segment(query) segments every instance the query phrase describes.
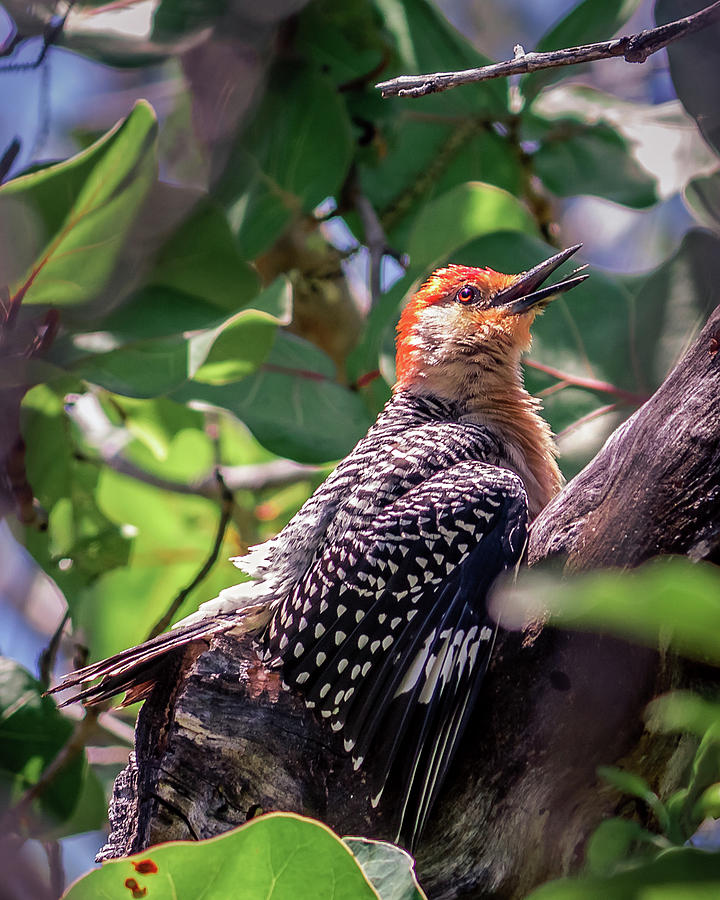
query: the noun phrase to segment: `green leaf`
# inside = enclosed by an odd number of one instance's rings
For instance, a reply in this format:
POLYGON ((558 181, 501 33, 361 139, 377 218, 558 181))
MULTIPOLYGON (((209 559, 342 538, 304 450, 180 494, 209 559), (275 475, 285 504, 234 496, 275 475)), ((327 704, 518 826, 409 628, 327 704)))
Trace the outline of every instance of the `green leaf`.
POLYGON ((535 890, 528 896, 528 900, 712 900, 720 891, 720 855, 687 848, 672 848, 660 854, 655 860, 629 869, 609 877, 587 877, 552 881, 535 890))
POLYGON ((623 793, 632 796, 636 797, 646 803, 654 813, 663 832, 667 832, 669 825, 667 811, 657 795, 642 777, 634 773, 609 766, 600 766, 597 770, 599 776, 623 793))
POLYGON ((4 233, 17 235, 17 244, 8 248, 6 258, 15 260, 10 273, 11 294, 22 294, 24 304, 48 304, 56 306, 75 306, 93 300, 106 285, 137 213, 155 177, 155 150, 157 125, 154 113, 148 104, 141 100, 126 119, 87 150, 65 161, 10 181, 0 188, 0 228, 4 233))
POLYGON ((257 369, 269 354, 274 342, 277 325, 288 325, 291 319, 292 288, 288 279, 281 275, 254 300, 252 308, 236 314, 229 322, 218 329, 216 335, 202 336, 198 339, 200 353, 206 340, 211 339, 211 348, 204 357, 204 361, 194 373, 196 382, 212 384, 226 384, 244 377, 257 369))
MULTIPOLYGON (((720 23, 716 20, 701 30, 684 36, 682 40, 670 42, 667 49, 672 79, 677 95, 690 115, 695 119, 702 134, 716 152, 720 152, 720 85, 717 78, 717 48, 720 43, 720 23)), ((657 0, 655 7, 655 18, 658 25, 686 17, 708 6, 705 0, 657 0)))
MULTIPOLYGON (((53 700, 42 696, 42 686, 18 662, 0 656, 0 796, 3 808, 18 801, 21 797, 37 780, 68 740, 73 731, 73 724, 60 714, 53 700)), ((67 764, 48 785, 34 804, 35 811, 47 819, 49 825, 66 820, 70 817, 77 804, 86 764, 82 754, 67 764)))
POLYGON ((284 65, 275 67, 258 111, 233 152, 232 161, 218 187, 218 194, 228 207, 230 220, 245 259, 254 259, 276 239, 295 215, 311 211, 324 199, 338 192, 347 174, 353 151, 353 140, 347 112, 340 96, 329 80, 308 66, 284 65))
POLYGON ((685 198, 692 211, 703 224, 716 231, 720 230, 720 172, 716 172, 711 175, 695 178, 687 184, 685 191, 685 198))
POLYGON ((711 727, 720 725, 720 704, 712 702, 689 691, 674 691, 651 700, 645 711, 646 726, 652 731, 673 732, 689 732, 701 738, 711 727))
POLYGON ((582 194, 596 195, 628 206, 642 208, 657 202, 655 179, 633 158, 631 146, 617 130, 604 123, 588 125, 576 118, 565 118, 548 123, 538 149, 532 156, 533 169, 549 190, 558 196, 567 197, 582 194))
POLYGON ((630 283, 634 299, 634 331, 641 338, 635 342, 635 357, 638 369, 645 377, 644 389, 654 389, 687 348, 697 332, 705 323, 716 302, 716 287, 720 280, 720 238, 708 232, 697 229, 686 232, 677 251, 664 263, 654 271, 630 283))
MULTIPOLYGON (((115 393, 137 398, 150 398, 173 391, 195 376, 202 382, 223 384, 254 372, 270 351, 277 326, 290 322, 291 290, 288 280, 281 277, 256 298, 256 306, 243 309, 211 328, 196 332, 135 342, 104 353, 98 352, 75 361, 69 360, 64 364, 73 374, 115 393)), ((94 335, 75 337, 75 344, 81 344, 90 349, 100 349, 107 336, 103 333, 97 336, 99 346, 94 343, 94 335)))
POLYGON ((720 783, 716 782, 704 790, 693 808, 693 817, 699 821, 707 817, 715 819, 720 817, 720 783))
POLYGON ((363 190, 380 216, 391 245, 398 251, 406 250, 409 233, 416 217, 427 204, 459 185, 479 180, 519 195, 523 176, 517 155, 511 151, 506 140, 473 117, 437 121, 417 116, 415 106, 401 109, 390 119, 379 124, 382 155, 364 154, 361 158, 360 172, 363 190))
MULTIPOLYGON (((541 38, 535 49, 538 52, 574 47, 579 45, 611 39, 633 14, 640 4, 640 0, 585 0, 579 3, 541 38)), ((524 96, 530 101, 547 85, 567 75, 563 68, 542 70, 522 76, 520 84, 524 96)), ((576 65, 573 69, 574 75, 579 71, 576 65)))
POLYGON ((322 352, 308 343, 290 335, 279 333, 267 359, 258 371, 237 383, 222 385, 204 385, 193 380, 174 393, 175 399, 185 402, 204 404, 227 409, 244 422, 263 445, 275 453, 308 463, 324 462, 345 456, 370 427, 371 419, 361 397, 335 381, 332 361, 322 352))
MULTIPOLYGON (((103 320, 102 327, 117 339, 128 340, 169 336, 214 325, 220 317, 234 312, 252 300, 259 291, 259 279, 255 272, 241 257, 228 222, 221 208, 205 197, 196 206, 192 213, 168 239, 158 253, 141 289, 103 320)), ((167 203, 174 199, 168 195, 167 203)))
POLYGON ((151 36, 153 41, 169 41, 202 29, 211 25, 225 14, 229 5, 228 0, 162 0, 158 6, 153 19, 153 28, 151 36))
POLYGON ((537 230, 534 221, 519 200, 507 192, 493 186, 479 182, 471 182, 457 186, 423 207, 413 226, 407 249, 410 259, 409 278, 433 268, 471 240, 500 229, 534 234, 537 230))
POLYGON ((618 865, 626 861, 634 847, 640 843, 649 844, 657 849, 659 837, 644 829, 636 822, 618 818, 611 818, 602 822, 593 833, 588 843, 586 854, 587 870, 590 875, 607 875, 612 873, 618 865))
POLYGON ((65 900, 93 900, 101 896, 110 900, 127 900, 129 894, 128 879, 132 879, 140 892, 144 889, 153 900, 223 900, 242 895, 243 900, 316 900, 323 898, 340 900, 378 900, 378 894, 373 890, 347 846, 325 826, 312 820, 286 813, 274 813, 256 819, 219 837, 197 842, 173 842, 154 847, 129 858, 107 862, 75 883, 64 896, 65 900))
POLYGON ((422 890, 415 875, 413 858, 401 848, 391 843, 356 837, 345 837, 344 842, 350 849, 381 900, 428 900, 422 890))
POLYGON ((549 610, 554 622, 573 629, 589 629, 619 635, 653 645, 669 643, 677 652, 707 662, 720 663, 720 571, 713 565, 691 562, 683 557, 660 557, 628 572, 608 571, 585 574, 560 579, 547 573, 529 571, 519 576, 516 587, 508 590, 508 596, 521 607, 549 610))
MULTIPOLYGON (((25 544, 41 567, 58 585, 70 601, 84 587, 100 576, 127 562, 131 544, 118 526, 104 515, 97 505, 96 498, 99 470, 97 466, 78 459, 69 420, 64 411, 64 390, 55 391, 45 385, 39 385, 26 395, 22 409, 22 431, 26 446, 26 465, 29 481, 37 498, 49 517, 47 530, 42 532, 32 529, 26 529, 25 544)), ((60 389, 71 386, 60 384, 60 389)))

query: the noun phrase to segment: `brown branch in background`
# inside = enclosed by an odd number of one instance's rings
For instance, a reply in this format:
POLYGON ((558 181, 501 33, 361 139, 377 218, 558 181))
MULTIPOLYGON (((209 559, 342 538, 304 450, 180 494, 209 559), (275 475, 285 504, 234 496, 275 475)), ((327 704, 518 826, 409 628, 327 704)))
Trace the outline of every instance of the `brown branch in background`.
POLYGON ((649 399, 647 395, 638 394, 625 390, 610 383, 596 379, 573 375, 530 359, 526 359, 523 363, 527 366, 557 379, 563 388, 570 386, 579 387, 614 396, 619 400, 631 406, 640 406, 649 399))
POLYGON ((720 0, 694 14, 670 23, 617 39, 570 48, 541 53, 534 52, 526 53, 518 45, 514 59, 468 70, 420 75, 404 75, 375 85, 385 97, 419 97, 449 89, 460 85, 533 72, 538 70, 585 63, 622 56, 627 62, 642 63, 651 55, 676 40, 703 29, 720 20, 720 0))
POLYGON ((381 281, 381 270, 383 257, 387 254, 392 256, 400 261, 397 253, 391 250, 383 227, 379 217, 372 204, 363 191, 356 172, 350 179, 350 196, 363 226, 364 242, 369 254, 369 272, 370 302, 371 308, 375 306, 379 300, 382 292, 381 281))
POLYGON ((49 874, 50 888, 50 892, 53 897, 60 897, 63 892, 65 885, 65 872, 63 864, 62 849, 58 840, 43 841, 43 848, 47 858, 49 874))
MULTIPOLYGON (((249 465, 221 466, 218 470, 228 490, 232 492, 239 490, 258 491, 268 488, 284 486, 315 477, 321 470, 316 466, 300 464, 290 460, 279 459, 263 463, 249 465)), ((154 475, 115 452, 103 454, 101 449, 101 457, 97 459, 76 453, 76 458, 81 461, 99 465, 106 465, 114 471, 154 487, 180 494, 205 497, 209 499, 218 499, 218 484, 215 472, 189 483, 165 478, 154 475)))
POLYGON ((227 487, 219 470, 216 470, 215 476, 221 493, 221 511, 213 547, 210 554, 201 568, 190 584, 178 593, 164 614, 158 621, 148 634, 147 641, 162 633, 169 626, 173 617, 189 594, 200 584, 207 575, 218 558, 232 514, 234 503, 233 494, 227 487))
POLYGON ((601 417, 614 411, 618 408, 618 404, 609 404, 598 408, 584 415, 576 420, 556 434, 556 440, 560 441, 564 438, 583 425, 597 418, 601 417))

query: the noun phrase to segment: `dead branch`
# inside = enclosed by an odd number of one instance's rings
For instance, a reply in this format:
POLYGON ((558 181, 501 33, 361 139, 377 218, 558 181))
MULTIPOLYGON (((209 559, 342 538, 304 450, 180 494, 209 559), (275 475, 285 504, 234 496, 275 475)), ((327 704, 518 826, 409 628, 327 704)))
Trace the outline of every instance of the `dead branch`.
POLYGON ((620 57, 631 63, 643 63, 651 55, 674 41, 703 29, 720 20, 720 0, 694 14, 661 26, 612 40, 546 52, 535 52, 525 53, 520 45, 515 46, 515 58, 486 66, 453 72, 400 76, 376 85, 384 98, 395 97, 406 97, 415 98, 444 91, 461 85, 534 72, 539 70, 579 64, 620 57))

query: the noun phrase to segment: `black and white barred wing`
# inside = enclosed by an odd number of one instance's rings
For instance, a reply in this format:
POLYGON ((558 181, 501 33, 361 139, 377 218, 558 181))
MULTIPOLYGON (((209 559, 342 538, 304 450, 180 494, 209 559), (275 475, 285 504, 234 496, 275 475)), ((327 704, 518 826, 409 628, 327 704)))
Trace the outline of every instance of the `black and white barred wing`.
POLYGON ((391 770, 405 787, 400 829, 405 840, 412 844, 422 828, 461 735, 490 657, 495 628, 485 606, 488 589, 498 575, 518 562, 526 539, 527 501, 521 480, 509 471, 474 461, 464 461, 434 475, 382 509, 364 532, 348 529, 341 540, 321 550, 301 581, 278 610, 264 637, 268 658, 282 661, 285 682, 301 690, 306 700, 342 737, 358 768, 366 756, 372 756, 378 801, 391 770))

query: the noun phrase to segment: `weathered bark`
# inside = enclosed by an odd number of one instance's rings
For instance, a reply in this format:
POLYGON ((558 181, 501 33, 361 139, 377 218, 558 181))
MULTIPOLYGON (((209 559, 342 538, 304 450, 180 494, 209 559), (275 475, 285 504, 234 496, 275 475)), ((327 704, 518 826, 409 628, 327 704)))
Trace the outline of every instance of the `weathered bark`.
MULTIPOLYGON (((602 819, 618 810, 619 795, 597 781, 596 766, 614 763, 641 774, 664 793, 675 789, 691 748, 676 739, 651 737, 643 731, 641 711, 649 698, 673 685, 693 685, 704 673, 616 639, 547 628, 532 642, 519 633, 506 633, 500 638, 477 708, 417 856, 419 878, 431 897, 523 897, 534 884, 577 868, 588 836, 602 819)), ((245 821, 260 809, 292 809, 320 818, 339 831, 392 839, 389 823, 398 798, 388 794, 377 811, 370 807, 363 772, 355 773, 334 738, 293 694, 280 691, 276 677, 254 659, 248 643, 223 637, 193 660, 183 660, 184 673, 172 672, 145 704, 138 722, 135 758, 118 780, 113 807, 113 832, 102 857, 121 856, 167 839, 208 837, 245 821)), ((567 554, 570 566, 634 565, 658 553, 682 553, 717 561, 720 544, 720 431, 716 408, 720 384, 720 311, 718 307, 697 341, 651 400, 615 432, 598 456, 539 517, 534 527, 529 551, 531 564, 555 553, 567 554)))

